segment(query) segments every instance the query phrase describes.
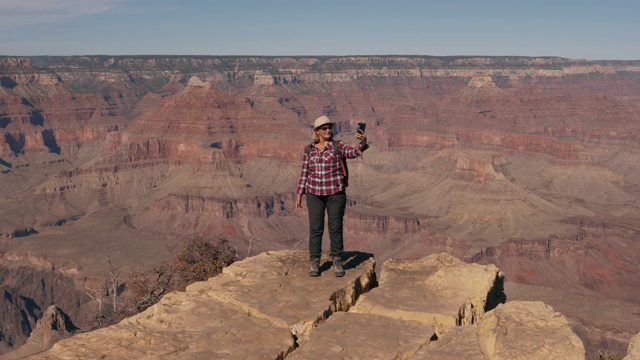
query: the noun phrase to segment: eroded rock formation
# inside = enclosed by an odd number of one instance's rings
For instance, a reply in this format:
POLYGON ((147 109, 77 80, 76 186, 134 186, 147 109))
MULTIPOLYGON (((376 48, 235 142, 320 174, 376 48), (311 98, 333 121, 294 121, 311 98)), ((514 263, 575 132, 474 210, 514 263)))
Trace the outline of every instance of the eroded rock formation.
MULTIPOLYGON (((107 257, 124 273, 133 267, 158 263, 177 237, 192 234, 228 238, 242 257, 270 250, 305 248, 306 214, 291 211, 303 145, 309 142, 309 124, 319 115, 329 115, 336 123, 337 138, 353 144, 356 122, 366 121, 371 147, 363 158, 349 161, 352 174, 346 221, 346 248, 371 253, 382 261, 391 258, 413 259, 445 251, 469 262, 492 263, 504 271, 506 283, 518 284, 511 296, 520 300, 543 300, 557 309, 572 304, 565 312, 591 355, 614 342, 620 353, 637 328, 638 307, 640 277, 637 268, 640 209, 640 134, 636 125, 640 115, 640 65, 632 61, 588 61, 557 58, 481 57, 278 57, 82 56, 66 57, 0 58, 0 249, 3 269, 16 269, 25 258, 54 265, 50 274, 27 280, 50 287, 50 280, 62 275, 75 285, 68 288, 78 308, 61 307, 80 328, 87 329, 99 303, 87 295, 101 294, 108 274, 107 257), (616 310, 608 319, 591 313, 585 299, 611 302, 616 310)), ((52 296, 12 289, 44 310, 52 296)), ((24 329, 11 335, 14 344, 24 343, 40 311, 24 329)))
POLYGON ((97 358, 102 357, 222 358, 235 359, 251 358, 290 359, 364 358, 415 359, 443 358, 510 359, 546 359, 553 357, 568 359, 584 359, 585 351, 581 341, 571 330, 566 318, 541 302, 505 302, 501 288, 502 274, 493 266, 466 264, 444 253, 413 261, 389 261, 381 268, 381 286, 375 287, 374 259, 368 253, 348 253, 345 259, 346 276, 340 279, 331 275, 328 258, 318 279, 307 276, 308 255, 306 251, 265 252, 236 263, 224 269, 222 274, 207 281, 190 285, 184 293, 172 293, 144 312, 110 327, 76 336, 59 342, 50 350, 32 356, 39 359, 97 358), (372 302, 376 294, 393 302, 378 302, 377 311, 363 313, 361 305, 372 302), (398 307, 407 309, 403 316, 394 315, 398 307), (452 313, 451 308, 460 309, 460 317, 452 313), (467 310, 474 306, 476 311, 471 317, 467 310))
POLYGON ((20 359, 49 349, 57 342, 72 335, 74 331, 78 330, 71 322, 68 316, 54 305, 50 305, 44 312, 37 324, 35 328, 31 333, 26 343, 17 350, 1 357, 0 358, 8 360, 11 359, 20 359))

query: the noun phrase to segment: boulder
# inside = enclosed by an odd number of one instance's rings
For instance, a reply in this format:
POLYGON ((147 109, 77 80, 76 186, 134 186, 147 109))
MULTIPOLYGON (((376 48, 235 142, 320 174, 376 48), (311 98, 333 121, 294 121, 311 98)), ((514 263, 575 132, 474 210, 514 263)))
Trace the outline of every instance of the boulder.
POLYGON ((522 360, 571 359, 581 360, 585 358, 585 349, 581 340, 572 332, 566 317, 541 302, 514 301, 501 304, 493 310, 486 313, 477 324, 453 328, 436 341, 430 343, 415 353, 410 359, 414 360, 425 359, 435 359, 446 360, 461 359, 522 360))
POLYGON ((435 332, 438 337, 452 327, 477 323, 485 312, 494 308, 505 300, 503 289, 504 274, 494 265, 467 264, 448 254, 442 253, 433 255, 417 260, 388 260, 382 266, 379 287, 364 296, 351 311, 361 313, 377 314, 399 319, 417 321, 433 325, 435 332))

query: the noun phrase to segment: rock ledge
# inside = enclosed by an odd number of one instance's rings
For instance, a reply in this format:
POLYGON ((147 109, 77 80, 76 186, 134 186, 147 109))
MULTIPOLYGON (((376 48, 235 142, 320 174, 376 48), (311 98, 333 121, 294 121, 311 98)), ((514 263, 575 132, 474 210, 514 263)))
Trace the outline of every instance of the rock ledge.
POLYGON ((447 254, 438 254, 412 261, 388 260, 381 268, 380 284, 376 288, 375 261, 372 255, 357 252, 345 254, 346 277, 333 277, 328 258, 322 264, 320 278, 307 276, 308 256, 304 251, 265 252, 226 267, 221 275, 189 286, 185 292, 169 294, 154 306, 139 314, 110 327, 64 339, 47 351, 31 356, 38 359, 116 358, 298 359, 359 358, 394 359, 551 359, 585 359, 585 350, 581 341, 571 330, 566 318, 545 304, 537 302, 504 302, 502 283, 504 276, 496 267, 465 263, 447 254))

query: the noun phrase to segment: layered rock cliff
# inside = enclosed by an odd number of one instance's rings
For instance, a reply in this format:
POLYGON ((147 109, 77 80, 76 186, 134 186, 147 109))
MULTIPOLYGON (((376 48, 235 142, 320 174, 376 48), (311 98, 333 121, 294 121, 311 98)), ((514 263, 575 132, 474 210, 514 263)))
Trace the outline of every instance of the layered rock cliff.
MULTIPOLYGON (((589 330, 583 337, 589 354, 614 340, 622 348, 639 327, 632 322, 603 320, 584 310, 582 295, 619 301, 615 308, 636 313, 640 276, 637 271, 640 176, 640 135, 635 125, 640 115, 639 62, 594 62, 559 58, 477 57, 289 57, 81 56, 69 57, 0 58, 0 250, 4 253, 2 268, 15 269, 13 259, 39 258, 55 266, 74 286, 68 288, 79 304, 78 309, 63 308, 75 324, 87 329, 98 302, 85 294, 99 294, 109 270, 104 259, 115 260, 123 271, 141 263, 147 267, 163 259, 166 245, 187 234, 228 237, 242 257, 269 250, 305 248, 306 214, 292 211, 303 146, 310 141, 310 125, 318 115, 329 115, 336 123, 336 138, 355 145, 354 129, 357 122, 366 121, 371 148, 361 159, 349 160, 351 175, 345 233, 347 248, 376 254, 381 261, 392 257, 413 259, 444 250, 470 262, 492 263, 504 268, 508 279, 521 284, 519 300, 540 300, 541 292, 527 290, 536 285, 562 291, 566 296, 547 300, 555 308, 567 302, 576 305, 569 319, 589 330), (96 280, 94 285, 82 288, 86 276, 96 280)), ((9 292, 30 299, 42 310, 49 305, 50 297, 15 290, 9 292)), ((11 335, 15 345, 24 342, 37 314, 26 329, 11 335)), ((51 286, 48 275, 34 279, 51 286)))

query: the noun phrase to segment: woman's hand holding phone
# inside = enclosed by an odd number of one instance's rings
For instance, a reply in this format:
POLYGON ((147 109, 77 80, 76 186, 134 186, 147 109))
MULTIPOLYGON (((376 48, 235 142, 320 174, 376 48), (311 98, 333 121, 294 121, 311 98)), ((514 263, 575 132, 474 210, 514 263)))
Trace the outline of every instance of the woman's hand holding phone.
POLYGON ((367 140, 365 132, 366 124, 367 123, 358 123, 357 127, 356 136, 357 139, 360 140, 361 149, 365 149, 366 148, 367 140))

